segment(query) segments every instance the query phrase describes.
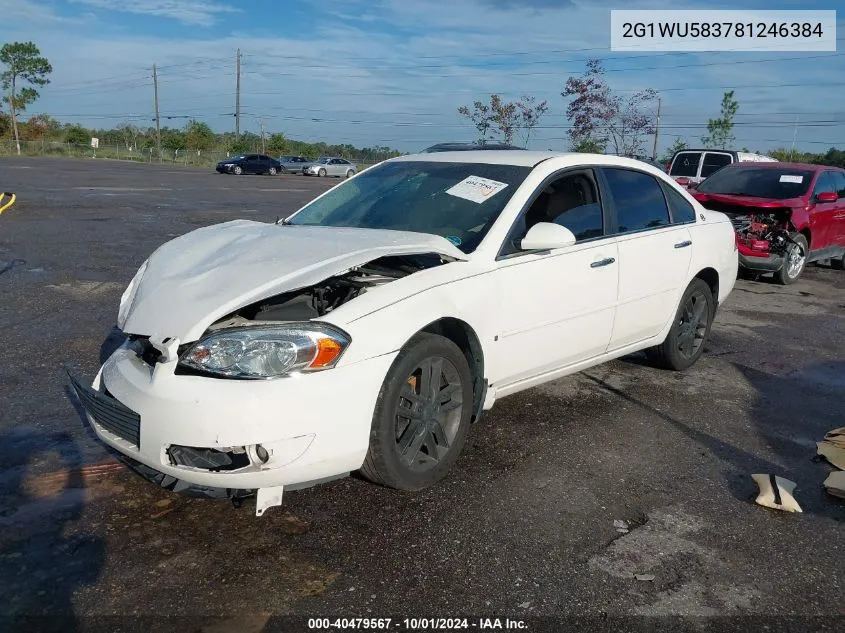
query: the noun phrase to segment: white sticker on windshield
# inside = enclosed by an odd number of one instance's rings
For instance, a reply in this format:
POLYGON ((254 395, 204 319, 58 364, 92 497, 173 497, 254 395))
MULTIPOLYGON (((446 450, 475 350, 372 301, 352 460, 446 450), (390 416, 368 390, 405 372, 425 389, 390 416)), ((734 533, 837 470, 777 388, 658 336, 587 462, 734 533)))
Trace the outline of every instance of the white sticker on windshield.
POLYGON ((446 190, 447 194, 471 201, 480 204, 508 186, 508 184, 472 175, 446 190))
POLYGON ((803 176, 797 175, 780 175, 780 183, 790 183, 801 184, 803 180, 803 176))

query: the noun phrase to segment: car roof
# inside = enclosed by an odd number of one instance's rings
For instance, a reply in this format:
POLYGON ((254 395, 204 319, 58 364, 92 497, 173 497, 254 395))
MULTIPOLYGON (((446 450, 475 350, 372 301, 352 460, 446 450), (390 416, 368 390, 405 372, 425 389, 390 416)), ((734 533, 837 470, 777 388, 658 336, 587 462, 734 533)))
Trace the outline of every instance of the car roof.
POLYGON ((774 169, 796 169, 813 171, 832 170, 842 170, 837 167, 814 164, 791 162, 738 162, 726 167, 745 169, 751 168, 774 169))
POLYGON ((653 169, 657 168, 648 163, 635 159, 611 155, 568 152, 518 150, 478 150, 411 154, 391 159, 387 162, 400 162, 404 161, 466 163, 506 165, 533 167, 544 161, 551 159, 561 159, 561 166, 598 165, 629 167, 640 169, 644 167, 653 169))

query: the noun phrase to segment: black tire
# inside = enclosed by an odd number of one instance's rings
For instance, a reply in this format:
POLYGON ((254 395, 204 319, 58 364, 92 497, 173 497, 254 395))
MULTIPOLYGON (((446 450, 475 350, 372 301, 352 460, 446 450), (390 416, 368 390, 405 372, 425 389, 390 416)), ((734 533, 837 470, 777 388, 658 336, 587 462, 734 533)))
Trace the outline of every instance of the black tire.
POLYGON ((845 270, 845 254, 841 257, 837 258, 831 258, 830 263, 830 267, 835 270, 845 270))
POLYGON ((382 386, 373 416, 369 449, 360 473, 372 482, 401 490, 415 491, 429 487, 444 478, 463 450, 470 426, 473 402, 472 376, 465 356, 455 343, 441 336, 424 333, 416 336, 402 349, 390 369, 382 386), (438 372, 436 398, 425 398, 424 388, 427 382, 421 372, 427 367, 431 368, 428 377, 438 372), (401 415, 396 411, 414 413, 414 417, 401 415))
POLYGON ((355 173, 355 171, 351 169, 348 169, 346 173, 346 177, 347 179, 352 177, 355 173))
POLYGON ((703 353, 715 315, 716 303, 710 288, 703 280, 695 278, 688 286, 682 297, 671 328, 664 342, 660 345, 647 349, 646 353, 653 364, 659 367, 676 371, 682 371, 693 365, 703 353), (698 313, 698 305, 704 305, 703 313, 698 313), (704 324, 701 319, 707 319, 704 324))
POLYGON ((243 173, 243 169, 239 166, 237 165, 232 168, 231 174, 232 173, 235 175, 242 175, 243 173))
POLYGON ((798 233, 794 233, 789 235, 796 244, 790 244, 787 249, 787 254, 783 266, 774 275, 775 281, 782 285, 789 285, 795 283, 800 277, 806 268, 807 258, 809 251, 808 243, 804 235, 798 233), (793 260, 793 256, 797 256, 798 248, 802 249, 803 253, 800 257, 800 265, 797 260, 793 260))
POLYGON ((268 171, 268 174, 272 176, 274 176, 278 173, 277 168, 273 167, 270 167, 268 171))
POLYGON ((327 175, 327 171, 324 169, 322 168, 318 170, 318 177, 324 177, 327 175))

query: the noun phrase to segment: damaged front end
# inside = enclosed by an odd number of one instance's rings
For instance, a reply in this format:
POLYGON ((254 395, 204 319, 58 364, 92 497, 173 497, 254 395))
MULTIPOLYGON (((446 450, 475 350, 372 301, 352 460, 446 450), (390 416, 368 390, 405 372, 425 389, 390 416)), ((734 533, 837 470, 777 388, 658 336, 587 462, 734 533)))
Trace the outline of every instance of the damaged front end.
POLYGON ((792 222, 792 208, 764 201, 757 206, 745 204, 735 204, 709 199, 698 199, 708 209, 721 212, 728 216, 734 228, 740 264, 745 269, 760 272, 775 272, 781 270, 794 250, 799 249, 801 257, 805 257, 804 247, 794 240, 795 227, 792 222))

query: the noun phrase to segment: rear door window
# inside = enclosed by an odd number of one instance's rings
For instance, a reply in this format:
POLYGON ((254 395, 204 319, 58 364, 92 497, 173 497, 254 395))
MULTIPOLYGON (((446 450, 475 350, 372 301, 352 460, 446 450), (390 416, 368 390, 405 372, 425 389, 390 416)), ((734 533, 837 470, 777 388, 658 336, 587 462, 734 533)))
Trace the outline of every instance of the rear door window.
POLYGON ((723 153, 707 152, 705 154, 700 176, 706 178, 723 167, 732 163, 733 159, 731 155, 723 153))
POLYGON ((605 168, 603 171, 608 183, 616 211, 617 229, 619 234, 663 227, 670 225, 670 217, 663 190, 655 178, 650 175, 633 170, 613 168, 605 168))
POLYGON ((698 169, 702 154, 701 152, 681 152, 676 155, 671 166, 670 175, 674 177, 696 177, 698 173, 698 169))
POLYGON ((668 201, 672 216, 673 223, 678 224, 694 222, 696 218, 695 211, 692 205, 679 192, 669 185, 663 186, 668 201))

